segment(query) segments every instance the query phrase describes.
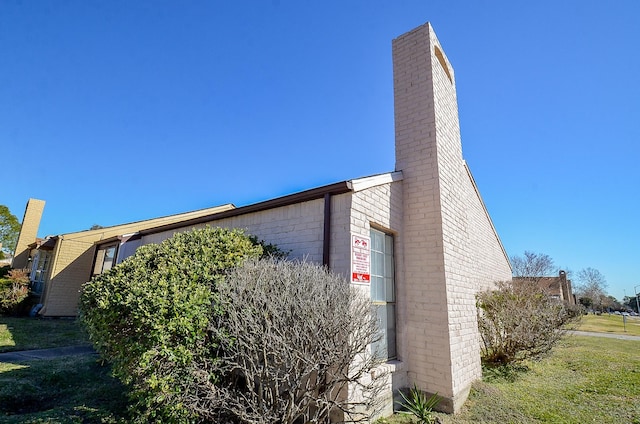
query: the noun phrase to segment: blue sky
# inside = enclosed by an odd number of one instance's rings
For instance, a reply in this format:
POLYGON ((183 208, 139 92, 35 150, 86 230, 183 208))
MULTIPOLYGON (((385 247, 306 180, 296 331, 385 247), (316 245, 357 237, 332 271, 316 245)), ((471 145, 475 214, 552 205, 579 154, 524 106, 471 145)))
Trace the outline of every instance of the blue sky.
POLYGON ((602 1, 290 1, 16 1, 0 1, 0 144, 4 153, 0 199, 20 220, 29 197, 47 201, 39 236, 83 230, 94 224, 106 226, 229 203, 243 205, 334 182, 394 170, 394 140, 391 39, 430 20, 455 70, 464 154, 508 254, 521 256, 525 250, 549 254, 558 265, 576 273, 584 267, 596 268, 606 276, 611 294, 620 299, 639 285, 640 229, 637 218, 640 205, 640 81, 640 3, 634 0, 602 1))

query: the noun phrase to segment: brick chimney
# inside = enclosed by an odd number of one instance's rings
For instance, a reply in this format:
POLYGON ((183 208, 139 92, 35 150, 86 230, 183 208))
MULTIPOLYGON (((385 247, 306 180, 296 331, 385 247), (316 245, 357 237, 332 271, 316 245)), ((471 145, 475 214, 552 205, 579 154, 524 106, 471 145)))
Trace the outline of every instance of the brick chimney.
POLYGON ((393 40, 394 97, 396 140, 396 170, 403 172, 403 259, 398 263, 404 277, 401 319, 404 342, 399 351, 406 366, 409 385, 417 384, 424 391, 439 394, 443 399, 439 408, 450 412, 458 410, 467 397, 472 383, 481 377, 480 344, 474 294, 492 286, 495 281, 511 280, 511 267, 470 172, 463 159, 454 71, 430 24, 427 23, 393 40))
POLYGON ((18 239, 14 252, 14 256, 12 264, 12 268, 17 269, 26 268, 28 265, 28 260, 30 252, 28 246, 36 241, 39 226, 42 215, 44 209, 45 201, 36 199, 29 199, 26 206, 18 239))

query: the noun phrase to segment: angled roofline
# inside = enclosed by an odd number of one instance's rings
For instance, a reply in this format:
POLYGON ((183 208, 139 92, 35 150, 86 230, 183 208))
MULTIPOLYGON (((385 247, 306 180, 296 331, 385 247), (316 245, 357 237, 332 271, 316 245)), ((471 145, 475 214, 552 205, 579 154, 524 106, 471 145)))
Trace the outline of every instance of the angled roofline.
POLYGON ((511 262, 498 233, 493 223, 493 221, 487 209, 474 178, 468 165, 464 159, 463 161, 464 167, 468 176, 469 176, 471 182, 474 190, 481 204, 483 210, 492 230, 495 237, 498 242, 504 256, 508 264, 510 269, 512 270, 511 262))
MULTIPOLYGON (((134 240, 143 236, 196 225, 218 220, 272 209, 324 198, 328 195, 335 195, 364 190, 379 185, 402 180, 402 171, 394 171, 335 183, 310 189, 252 204, 206 215, 187 220, 140 230, 128 239, 134 240)), ((96 245, 101 245, 119 240, 119 235, 98 241, 96 245)))
POLYGON ((323 198, 327 194, 331 195, 347 193, 352 190, 349 184, 349 180, 340 182, 307 190, 260 202, 216 213, 211 214, 188 220, 160 226, 138 231, 137 236, 142 236, 200 224, 216 220, 252 213, 258 212, 304 202, 323 198))
POLYGON ((103 232, 116 230, 120 227, 124 227, 132 225, 146 225, 144 224, 153 225, 153 221, 159 221, 172 219, 176 219, 184 215, 190 215, 210 211, 209 215, 214 214, 221 211, 232 210, 236 207, 232 203, 227 203, 216 206, 194 210, 193 211, 183 212, 147 219, 112 225, 103 227, 96 229, 90 229, 73 232, 57 234, 53 237, 64 239, 72 239, 89 236, 103 232))

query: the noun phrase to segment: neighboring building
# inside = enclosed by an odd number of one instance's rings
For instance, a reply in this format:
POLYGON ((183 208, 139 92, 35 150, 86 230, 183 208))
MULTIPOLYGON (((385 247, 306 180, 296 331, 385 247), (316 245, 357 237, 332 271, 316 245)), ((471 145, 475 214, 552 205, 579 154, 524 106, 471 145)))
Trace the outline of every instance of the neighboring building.
POLYGON ((572 291, 572 284, 571 280, 567 279, 566 272, 560 269, 558 277, 513 277, 513 282, 526 281, 535 281, 539 288, 545 291, 549 296, 553 298, 571 305, 576 305, 576 298, 572 291))
MULTIPOLYGON (((95 256, 95 243, 108 238, 117 237, 126 239, 127 235, 145 229, 192 219, 198 217, 232 209, 233 205, 226 205, 174 215, 119 225, 52 236, 42 239, 35 239, 45 201, 30 199, 27 205, 12 267, 17 268, 29 268, 33 295, 39 298, 39 302, 42 306, 39 312, 43 317, 76 316, 81 286, 93 276, 92 266, 95 256), (31 243, 26 243, 29 237, 31 243)), ((105 256, 102 272, 110 267, 108 256, 105 256)))
POLYGON ((423 390, 443 396, 443 410, 456 411, 466 399, 472 383, 481 377, 480 346, 474 294, 512 277, 509 261, 462 155, 454 72, 429 23, 393 40, 394 89, 396 133, 396 171, 341 182, 246 206, 137 229, 112 227, 100 230, 100 237, 86 237, 86 232, 58 237, 52 265, 57 271, 45 286, 43 316, 75 315, 79 283, 131 255, 141 245, 160 242, 178 232, 207 225, 240 228, 290 253, 290 257, 322 263, 368 291, 376 307, 385 337, 375 349, 389 358, 385 366, 390 372, 383 415, 391 414, 393 407, 393 395, 398 389, 416 384, 423 390), (96 245, 92 249, 83 245, 83 260, 71 269, 72 264, 57 258, 79 239, 96 245))

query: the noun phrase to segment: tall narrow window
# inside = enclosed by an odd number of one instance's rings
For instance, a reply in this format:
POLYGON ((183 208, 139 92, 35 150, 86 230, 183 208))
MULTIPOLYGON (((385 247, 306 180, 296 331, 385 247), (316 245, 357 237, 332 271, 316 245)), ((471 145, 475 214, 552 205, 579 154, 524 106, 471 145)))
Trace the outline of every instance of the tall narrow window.
POLYGON ((371 242, 371 298, 377 313, 379 326, 383 337, 373 347, 374 353, 381 357, 392 358, 396 357, 395 292, 394 269, 394 243, 393 236, 372 228, 370 232, 371 242))
POLYGON ((32 286, 31 287, 33 293, 39 296, 42 292, 44 287, 45 280, 47 276, 51 254, 49 251, 38 250, 34 258, 31 272, 30 277, 32 286))

